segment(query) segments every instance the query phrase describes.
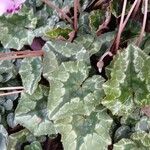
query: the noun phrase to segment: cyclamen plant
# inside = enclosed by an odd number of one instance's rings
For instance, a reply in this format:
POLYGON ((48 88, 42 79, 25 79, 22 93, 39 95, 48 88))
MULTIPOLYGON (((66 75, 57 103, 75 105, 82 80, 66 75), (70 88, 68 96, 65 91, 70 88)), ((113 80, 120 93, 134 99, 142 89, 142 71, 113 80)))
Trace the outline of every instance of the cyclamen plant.
POLYGON ((17 11, 21 8, 22 4, 26 1, 24 0, 0 0, 0 16, 6 13, 11 13, 12 14, 16 12, 19 12, 17 11))
POLYGON ((0 150, 93 150, 150 150, 150 63, 150 0, 47 0, 0 0, 0 150))

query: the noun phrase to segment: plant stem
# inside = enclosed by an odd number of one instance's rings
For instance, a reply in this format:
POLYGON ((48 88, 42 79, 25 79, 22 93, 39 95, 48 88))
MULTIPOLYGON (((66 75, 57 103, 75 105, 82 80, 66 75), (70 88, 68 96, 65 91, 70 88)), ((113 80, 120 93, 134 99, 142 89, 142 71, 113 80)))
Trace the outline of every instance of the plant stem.
POLYGON ((111 19, 111 12, 110 14, 107 10, 105 15, 106 17, 106 18, 104 22, 100 25, 99 26, 96 32, 96 35, 99 36, 100 36, 103 29, 108 29, 108 25, 111 19))
POLYGON ((132 15, 133 19, 139 9, 140 3, 141 5, 141 0, 139 0, 136 5, 132 15))
POLYGON ((78 15, 77 17, 78 13, 79 5, 79 0, 74 0, 74 31, 77 32, 78 28, 78 15))
POLYGON ((24 87, 20 86, 16 86, 18 87, 4 87, 0 88, 0 91, 4 90, 2 91, 7 90, 24 90, 24 87))
POLYGON ((44 51, 42 50, 36 51, 32 51, 26 50, 26 51, 12 52, 4 53, 0 53, 0 60, 8 60, 20 58, 31 57, 35 57, 44 55, 44 51))
POLYGON ((148 0, 145 0, 145 5, 144 16, 143 23, 141 31, 139 38, 136 43, 137 46, 139 46, 141 42, 144 35, 144 33, 146 25, 147 18, 148 8, 148 0))
POLYGON ((116 40, 116 50, 118 50, 121 36, 123 23, 124 21, 125 13, 127 2, 127 0, 124 0, 123 7, 122 11, 121 18, 119 26, 119 28, 116 40))
POLYGON ((0 96, 6 96, 16 94, 21 93, 25 90, 18 90, 20 91, 15 91, 4 93, 0 93, 0 96))
MULTIPOLYGON (((125 19, 124 23, 123 23, 121 31, 123 31, 132 13, 135 7, 138 3, 139 0, 135 0, 131 8, 128 13, 127 17, 125 19)), ((138 9, 138 8, 137 7, 137 9, 138 9)))
POLYGON ((71 24, 72 24, 72 20, 59 8, 52 3, 51 1, 47 0, 40 0, 45 3, 50 7, 54 9, 60 14, 62 15, 64 19, 65 19, 71 24))

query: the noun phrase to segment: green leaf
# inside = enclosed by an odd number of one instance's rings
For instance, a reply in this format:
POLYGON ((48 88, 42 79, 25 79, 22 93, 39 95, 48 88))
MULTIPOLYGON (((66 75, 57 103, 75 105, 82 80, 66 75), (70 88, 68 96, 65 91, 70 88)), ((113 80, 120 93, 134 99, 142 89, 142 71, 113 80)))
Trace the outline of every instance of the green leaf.
POLYGON ((53 51, 50 51, 48 46, 46 44, 44 47, 45 51, 46 50, 44 54, 43 61, 43 76, 47 79, 51 78, 51 73, 57 69, 58 68, 58 64, 56 56, 53 51))
POLYGON ((20 49, 26 44, 30 45, 31 44, 34 37, 34 33, 33 31, 36 26, 37 20, 33 15, 33 11, 32 9, 30 10, 25 7, 20 10, 22 11, 17 14, 5 16, 0 17, 0 29, 1 33, 0 40, 2 44, 5 48, 9 48, 20 49))
POLYGON ((105 81, 99 76, 88 77, 89 73, 89 70, 86 64, 82 62, 73 62, 69 61, 71 62, 65 62, 60 65, 57 70, 54 71, 49 78, 49 82, 51 87, 50 89, 48 101, 49 117, 50 119, 54 120, 77 114, 89 115, 101 101, 101 100, 104 95, 102 88, 102 83, 105 81))
POLYGON ((9 81, 10 79, 14 79, 14 78, 16 75, 17 74, 16 69, 14 65, 11 61, 5 60, 4 61, 0 61, 0 82, 3 83, 9 81))
POLYGON ((90 27, 95 31, 97 30, 100 24, 102 24, 103 19, 104 21, 105 13, 101 10, 94 10, 96 11, 92 11, 90 14, 89 19, 90 23, 90 27))
POLYGON ((150 34, 148 32, 143 39, 141 46, 141 47, 145 53, 147 53, 149 56, 150 52, 150 34))
POLYGON ((140 121, 136 123, 135 128, 136 131, 141 131, 150 132, 150 118, 145 116, 144 116, 139 120, 140 121))
POLYGON ((41 145, 38 141, 36 141, 32 142, 30 145, 25 146, 24 150, 42 150, 42 146, 41 145))
MULTIPOLYGON (((122 7, 120 0, 112 0, 110 6, 111 11, 114 16, 116 17, 120 17, 121 15, 122 9, 121 5, 122 7)), ((130 9, 131 5, 132 5, 130 1, 128 2, 127 0, 126 12, 127 14, 130 9)), ((123 4, 123 3, 122 2, 122 4, 123 4)))
POLYGON ((105 47, 105 51, 108 49, 111 44, 112 40, 113 41, 115 33, 113 32, 110 32, 102 34, 100 37, 97 37, 89 34, 85 34, 79 35, 78 36, 75 40, 75 43, 82 45, 84 45, 82 46, 86 49, 90 56, 91 56, 96 53, 102 53, 102 54, 104 53, 103 49, 103 45, 105 47))
POLYGON ((42 63, 40 58, 24 58, 21 63, 20 70, 19 68, 19 73, 21 76, 21 80, 22 78, 23 85, 27 93, 30 93, 28 94, 32 95, 36 89, 41 78, 42 68, 42 63))
POLYGON ((126 125, 123 125, 119 127, 115 132, 114 137, 114 141, 115 143, 121 139, 124 138, 128 138, 130 136, 131 132, 131 131, 130 127, 126 125))
POLYGON ((78 23, 79 21, 79 33, 84 34, 92 34, 91 31, 91 29, 89 23, 89 13, 84 12, 83 11, 81 15, 80 13, 79 19, 78 23))
MULTIPOLYGON (((64 61, 74 60, 78 60, 80 61, 84 60, 88 62, 89 62, 89 55, 85 48, 80 44, 72 43, 65 41, 50 41, 48 42, 44 45, 43 50, 45 50, 47 54, 53 52, 56 56, 55 55, 56 59, 56 60, 59 64, 64 61), (49 52, 50 51, 52 52, 49 52)), ((51 53, 50 55, 52 55, 51 53)))
POLYGON ((133 20, 129 20, 127 24, 125 29, 122 34, 122 40, 121 38, 122 43, 124 43, 128 42, 128 46, 130 44, 135 44, 137 40, 138 37, 139 39, 140 29, 141 31, 141 26, 140 22, 135 21, 133 20))
POLYGON ((133 150, 146 150, 150 149, 150 135, 149 133, 141 132, 136 132, 131 135, 131 140, 129 139, 123 139, 117 143, 115 144, 114 145, 114 150, 122 150, 120 149, 126 150, 130 150, 128 149, 133 150))
POLYGON ((3 126, 3 125, 0 124, 0 149, 5 150, 7 150, 8 136, 8 134, 6 130, 3 126))
POLYGON ((111 139, 109 135, 109 130, 111 126, 112 120, 103 108, 98 108, 100 109, 95 112, 93 112, 89 115, 73 115, 75 116, 64 118, 66 119, 59 120, 55 122, 57 130, 61 133, 63 145, 65 150, 93 150, 91 149, 98 150, 102 150, 107 149, 108 145, 111 144, 111 139))
POLYGON ((21 96, 20 100, 15 112, 15 118, 16 122, 27 128, 30 131, 36 136, 51 134, 55 134, 56 132, 53 126, 53 125, 52 121, 49 120, 47 116, 47 97, 49 88, 43 86, 39 86, 36 90, 32 95, 28 95, 27 93, 22 93, 21 96))
POLYGON ((68 8, 73 7, 73 0, 53 0, 53 4, 55 4, 57 6, 61 7, 61 8, 66 6, 67 8, 67 6, 70 7, 68 8))
POLYGON ((127 115, 131 113, 135 108, 147 105, 149 105, 150 103, 149 98, 150 100, 150 71, 149 67, 150 63, 150 57, 138 48, 134 46, 130 45, 126 49, 119 53, 114 59, 111 70, 111 77, 108 81, 103 84, 103 86, 106 96, 104 100, 103 99, 102 104, 111 110, 113 114, 120 115, 127 115))
POLYGON ((30 134, 30 133, 27 129, 23 129, 25 130, 22 130, 13 134, 12 133, 9 137, 8 144, 7 148, 10 150, 16 150, 17 144, 23 143, 22 144, 25 142, 26 142, 26 136, 30 134))
POLYGON ((63 38, 68 39, 69 37, 69 35, 68 35, 72 30, 68 28, 63 28, 57 27, 59 28, 56 28, 49 30, 46 32, 46 36, 51 39, 52 37, 52 39, 56 39, 61 36, 61 37, 65 37, 63 38))

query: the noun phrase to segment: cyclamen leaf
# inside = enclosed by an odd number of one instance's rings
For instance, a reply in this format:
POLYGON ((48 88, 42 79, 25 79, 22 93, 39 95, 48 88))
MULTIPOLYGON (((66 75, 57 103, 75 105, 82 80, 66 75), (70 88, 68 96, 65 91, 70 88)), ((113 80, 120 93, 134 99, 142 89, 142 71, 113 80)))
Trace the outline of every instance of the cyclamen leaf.
POLYGON ((100 25, 101 24, 102 24, 105 18, 105 11, 103 11, 99 9, 100 10, 95 10, 91 12, 89 16, 90 26, 93 31, 96 31, 100 25))
POLYGON ((122 125, 122 126, 118 128, 115 132, 114 137, 114 141, 115 143, 121 139, 123 138, 127 138, 130 137, 131 131, 130 127, 126 125, 122 125))
POLYGON ((80 35, 75 39, 75 41, 77 44, 84 45, 82 46, 86 49, 90 56, 91 56, 96 53, 101 53, 103 54, 107 49, 110 45, 114 38, 114 34, 115 36, 114 32, 107 32, 109 33, 105 33, 100 36, 101 37, 96 37, 92 35, 88 34, 80 35), (103 45, 105 49, 104 50, 102 49, 103 47, 103 45))
POLYGON ((53 125, 52 121, 49 120, 47 116, 48 116, 47 109, 47 97, 49 88, 43 86, 39 86, 36 90, 32 95, 28 95, 27 93, 22 93, 21 96, 20 100, 15 112, 15 118, 16 122, 27 128, 30 131, 36 136, 51 134, 56 134, 56 132, 53 126, 53 125))
POLYGON ((130 45, 129 44, 128 48, 118 54, 115 58, 112 64, 111 77, 107 82, 103 84, 103 86, 106 96, 104 100, 103 99, 102 104, 111 110, 113 114, 120 115, 127 115, 134 111, 134 108, 137 107, 145 106, 150 104, 150 75, 150 71, 149 67, 150 63, 150 57, 138 48, 134 46, 130 45))
POLYGON ((55 127, 57 128, 58 132, 60 132, 62 136, 62 140, 63 144, 65 150, 89 150, 93 149, 96 150, 102 150, 107 149, 108 145, 112 144, 111 143, 111 139, 109 135, 109 130, 111 126, 112 120, 103 108, 99 108, 101 109, 96 111, 97 112, 92 112, 89 116, 83 115, 73 115, 75 116, 65 118, 61 120, 56 121, 55 124, 56 124, 55 127))
POLYGON ((140 120, 140 121, 136 123, 135 127, 135 131, 141 131, 150 132, 150 118, 145 116, 143 116, 140 120))
POLYGON ((42 150, 42 147, 40 143, 41 142, 35 141, 33 142, 29 145, 25 146, 24 150, 42 150))
POLYGON ((150 33, 146 34, 142 42, 141 46, 145 53, 147 53, 149 56, 150 52, 150 34, 148 34, 150 33))
POLYGON ((66 61, 73 60, 77 60, 81 61, 84 60, 88 62, 89 62, 89 55, 85 48, 82 45, 68 42, 66 41, 50 41, 46 43, 42 49, 48 52, 51 51, 53 52, 51 52, 50 53, 54 52, 53 56, 55 53, 56 62, 57 60, 58 64, 61 64, 61 62, 66 61))
POLYGON ((5 82, 6 82, 11 79, 12 79, 16 76, 17 72, 15 67, 13 63, 10 61, 4 60, 6 61, 0 61, 0 82, 4 83, 5 82))
POLYGON ((40 58, 26 58, 22 60, 21 66, 19 72, 20 76, 21 74, 21 80, 22 78, 23 85, 27 93, 30 93, 28 94, 32 95, 36 89, 41 78, 42 68, 42 63, 40 58))
POLYGON ((70 7, 70 4, 73 8, 73 1, 72 0, 68 1, 70 0, 62 0, 64 1, 60 0, 53 0, 53 4, 55 4, 57 6, 61 8, 64 4, 64 6, 69 5, 70 7))
POLYGON ((23 129, 25 130, 22 130, 13 134, 12 133, 9 137, 8 144, 7 148, 10 150, 16 150, 16 147, 18 143, 22 143, 26 142, 26 136, 30 134, 30 133, 27 129, 23 129))
POLYGON ((34 33, 33 31, 36 26, 37 20, 33 15, 33 10, 30 10, 25 7, 23 8, 22 8, 21 12, 20 12, 17 14, 6 16, 4 16, 0 17, 0 29, 1 33, 0 40, 2 44, 5 48, 12 48, 20 50, 25 44, 31 44, 34 37, 34 33))
MULTIPOLYGON (((112 2, 111 0, 110 7, 111 13, 116 17, 120 17, 121 15, 121 13, 122 9, 120 4, 120 0, 113 0, 112 2)), ((127 0, 127 4, 126 13, 130 12, 129 11, 131 6, 131 2, 130 1, 128 2, 127 0)))
POLYGON ((51 30, 49 30, 46 32, 46 36, 51 39, 56 39, 60 36, 64 37, 66 39, 70 38, 69 37, 69 35, 68 35, 72 30, 68 28, 63 28, 57 27, 59 28, 55 28, 51 30))
POLYGON ((57 70, 54 71, 49 79, 49 82, 51 87, 50 89, 48 101, 49 117, 50 120, 54 120, 78 114, 88 115, 94 110, 96 106, 100 104, 101 100, 104 95, 102 87, 104 80, 99 76, 88 77, 89 73, 89 70, 86 64, 82 62, 73 62, 69 61, 71 62, 65 62, 60 65, 57 70))
POLYGON ((114 145, 114 150, 118 150, 122 149, 126 150, 130 149, 131 150, 146 150, 150 149, 150 134, 145 132, 136 132, 131 135, 131 140, 129 139, 122 139, 122 140, 115 144, 114 145))
POLYGON ((44 46, 45 50, 45 51, 43 59, 43 75, 46 79, 50 79, 51 77, 51 73, 57 69, 58 67, 58 63, 56 57, 56 56, 53 51, 50 51, 48 46, 47 48, 47 45, 44 46))
POLYGON ((5 150, 7 150, 8 136, 8 134, 6 130, 3 126, 3 125, 0 124, 0 149, 5 150))

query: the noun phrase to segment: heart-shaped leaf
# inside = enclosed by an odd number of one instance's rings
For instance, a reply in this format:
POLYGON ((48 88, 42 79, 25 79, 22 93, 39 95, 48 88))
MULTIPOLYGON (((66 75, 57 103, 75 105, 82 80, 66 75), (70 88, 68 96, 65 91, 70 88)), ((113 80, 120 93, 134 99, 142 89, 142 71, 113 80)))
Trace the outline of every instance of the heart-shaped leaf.
POLYGON ((36 26, 37 20, 37 18, 33 16, 33 12, 32 8, 30 11, 27 7, 25 7, 17 14, 5 16, 0 17, 0 29, 1 33, 0 40, 4 47, 7 48, 21 49, 25 44, 31 44, 34 37, 34 33, 33 31, 36 26))
POLYGON ((49 88, 43 86, 39 86, 36 90, 32 95, 28 95, 27 93, 22 93, 21 96, 20 100, 15 112, 15 118, 16 122, 27 128, 29 130, 35 135, 37 136, 51 134, 55 134, 56 132, 53 126, 53 125, 52 121, 49 120, 47 116, 48 116, 47 109, 47 97, 49 88))
POLYGON ((111 77, 107 82, 103 84, 103 86, 106 96, 102 103, 104 105, 111 110, 113 114, 120 115, 127 115, 133 111, 134 111, 134 108, 141 106, 149 105, 150 103, 149 98, 150 100, 150 71, 149 67, 150 63, 150 57, 137 47, 130 45, 129 44, 128 48, 118 54, 115 58, 112 64, 111 73, 111 77))
POLYGON ((40 58, 26 58, 22 60, 21 65, 19 71, 20 76, 21 74, 21 80, 22 78, 23 85, 27 93, 31 94, 29 95, 33 94, 36 89, 41 78, 42 68, 42 63, 40 58))

